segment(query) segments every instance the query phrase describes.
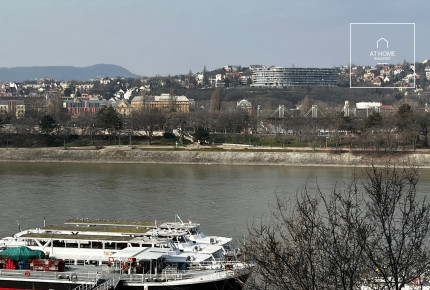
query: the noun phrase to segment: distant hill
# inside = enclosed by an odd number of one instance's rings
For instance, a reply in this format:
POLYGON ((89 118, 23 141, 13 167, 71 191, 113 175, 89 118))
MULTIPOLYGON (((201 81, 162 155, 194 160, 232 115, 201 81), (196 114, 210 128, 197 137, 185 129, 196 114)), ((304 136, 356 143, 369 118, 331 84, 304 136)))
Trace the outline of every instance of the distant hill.
POLYGON ((0 81, 7 82, 15 81, 16 82, 45 78, 50 78, 56 80, 66 80, 64 81, 77 80, 86 81, 86 80, 104 77, 106 76, 111 78, 118 77, 128 77, 133 78, 138 76, 120 66, 109 64, 98 64, 92 66, 84 67, 62 66, 46 66, 24 67, 0 68, 0 81))

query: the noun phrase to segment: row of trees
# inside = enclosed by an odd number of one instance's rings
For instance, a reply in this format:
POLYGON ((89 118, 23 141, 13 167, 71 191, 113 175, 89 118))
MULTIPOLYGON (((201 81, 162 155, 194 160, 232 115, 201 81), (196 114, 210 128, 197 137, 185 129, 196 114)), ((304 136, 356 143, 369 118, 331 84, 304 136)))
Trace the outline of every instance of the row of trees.
MULTIPOLYGON (((386 114, 375 112, 361 118, 357 117, 348 117, 339 112, 317 118, 306 117, 299 115, 294 117, 288 116, 284 118, 264 117, 257 118, 241 110, 222 111, 214 110, 210 112, 199 110, 189 113, 166 111, 155 108, 145 108, 135 111, 128 117, 121 116, 112 108, 104 108, 97 114, 88 113, 72 116, 65 114, 48 114, 38 117, 27 116, 23 119, 14 121, 16 125, 27 125, 29 130, 36 125, 40 125, 42 130, 46 134, 69 134, 72 129, 79 129, 80 135, 87 136, 104 133, 111 138, 115 138, 121 135, 133 135, 138 131, 144 131, 150 143, 155 131, 176 132, 180 133, 182 142, 187 135, 194 135, 196 131, 221 134, 248 133, 266 129, 266 133, 277 133, 279 143, 286 145, 291 144, 316 147, 328 144, 338 149, 344 146, 390 152, 407 148, 415 149, 419 147, 428 148, 430 113, 415 111, 407 104, 403 104, 397 111, 386 114)), ((207 138, 214 136, 206 134, 207 138)))
POLYGON ((370 167, 367 171, 367 178, 362 184, 356 176, 345 182, 344 189, 334 188, 331 193, 324 193, 317 187, 316 192, 311 192, 306 186, 297 192, 295 201, 285 196, 278 195, 269 218, 261 222, 256 222, 251 226, 244 246, 247 260, 255 265, 253 278, 247 282, 252 289, 358 289, 362 286, 367 286, 371 289, 400 289, 408 283, 420 284, 427 275, 430 262, 429 245, 430 204, 417 194, 418 177, 419 171, 415 168, 397 169, 388 165, 383 168, 370 167))
POLYGON ((323 114, 319 113, 317 117, 305 114, 313 101, 306 97, 302 102, 300 111, 293 112, 286 110, 282 119, 277 112, 260 112, 241 110, 233 106, 226 108, 226 101, 228 97, 222 89, 217 89, 211 95, 209 102, 209 110, 204 108, 197 108, 193 111, 184 113, 175 111, 175 106, 166 109, 149 108, 144 106, 138 110, 133 109, 131 116, 123 116, 119 114, 112 108, 106 108, 95 114, 70 115, 63 110, 60 98, 53 98, 45 114, 41 115, 38 105, 32 108, 30 103, 26 108, 26 116, 18 120, 10 118, 8 122, 31 131, 36 125, 40 125, 45 134, 58 135, 69 135, 74 129, 79 128, 79 134, 85 136, 105 134, 112 140, 122 135, 134 135, 138 131, 144 131, 151 144, 154 131, 178 132, 182 143, 187 136, 194 135, 198 132, 205 134, 196 134, 195 140, 210 139, 215 142, 214 136, 218 133, 234 135, 240 133, 245 137, 240 141, 249 144, 258 137, 246 134, 254 132, 275 134, 277 145, 287 145, 321 147, 327 145, 340 149, 345 146, 357 148, 391 152, 400 149, 429 148, 428 135, 430 123, 430 114, 424 111, 405 103, 394 110, 369 113, 367 117, 364 111, 354 116, 346 116, 339 108, 330 110, 326 108, 323 114))

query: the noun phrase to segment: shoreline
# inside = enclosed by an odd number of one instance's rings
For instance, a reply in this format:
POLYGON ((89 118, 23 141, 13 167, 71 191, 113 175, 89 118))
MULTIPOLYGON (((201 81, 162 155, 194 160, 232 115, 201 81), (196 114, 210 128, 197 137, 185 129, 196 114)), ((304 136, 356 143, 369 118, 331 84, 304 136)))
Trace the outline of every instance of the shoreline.
POLYGON ((397 152, 393 154, 345 150, 340 152, 324 150, 314 150, 306 148, 292 149, 263 148, 247 150, 226 148, 218 150, 211 150, 188 148, 176 150, 168 147, 144 147, 113 146, 100 149, 88 148, 0 148, 0 162, 56 162, 79 163, 111 163, 156 164, 190 164, 213 165, 276 166, 305 166, 338 167, 367 167, 372 164, 378 166, 382 166, 388 163, 399 167, 411 165, 421 168, 430 168, 430 155, 427 150, 416 152, 397 152))

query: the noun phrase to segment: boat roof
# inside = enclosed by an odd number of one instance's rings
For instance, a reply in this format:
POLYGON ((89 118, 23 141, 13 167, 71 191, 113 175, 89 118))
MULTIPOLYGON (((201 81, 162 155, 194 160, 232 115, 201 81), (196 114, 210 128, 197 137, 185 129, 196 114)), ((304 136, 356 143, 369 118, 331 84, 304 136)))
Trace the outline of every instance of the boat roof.
POLYGON ((197 263, 211 260, 213 257, 211 254, 198 252, 199 253, 195 252, 194 253, 190 252, 182 252, 171 255, 166 256, 166 261, 171 262, 183 262, 185 261, 197 263))
POLYGON ((161 223, 159 226, 159 228, 166 228, 170 229, 175 228, 186 229, 197 228, 201 225, 200 224, 190 221, 186 223, 176 222, 169 222, 161 223))
POLYGON ((87 225, 92 226, 90 225, 111 226, 128 226, 143 227, 147 227, 151 228, 156 227, 156 222, 154 221, 143 221, 123 220, 119 220, 99 219, 80 218, 76 219, 70 219, 66 220, 65 224, 83 225, 87 225))
POLYGON ((28 233, 23 235, 20 237, 27 238, 45 239, 68 240, 78 240, 99 241, 103 241, 126 242, 138 242, 145 241, 141 238, 137 238, 129 236, 116 236, 94 235, 82 235, 76 234, 78 235, 63 234, 41 233, 28 233))
POLYGON ((144 234, 151 230, 148 228, 123 228, 113 227, 91 226, 74 226, 70 225, 66 224, 68 225, 48 225, 42 229, 48 231, 52 230, 59 231, 83 232, 100 232, 115 233, 138 234, 144 234))
POLYGON ((96 225, 101 226, 110 226, 137 227, 154 228, 158 227, 163 228, 182 228, 186 229, 199 227, 200 224, 190 221, 184 223, 182 222, 176 222, 150 221, 125 220, 96 219, 81 218, 74 219, 70 219, 66 220, 65 225, 81 225, 92 226, 96 225))
POLYGON ((138 260, 155 260, 167 255, 167 254, 173 250, 166 248, 138 248, 128 247, 110 256, 116 259, 120 259, 135 258, 138 260))

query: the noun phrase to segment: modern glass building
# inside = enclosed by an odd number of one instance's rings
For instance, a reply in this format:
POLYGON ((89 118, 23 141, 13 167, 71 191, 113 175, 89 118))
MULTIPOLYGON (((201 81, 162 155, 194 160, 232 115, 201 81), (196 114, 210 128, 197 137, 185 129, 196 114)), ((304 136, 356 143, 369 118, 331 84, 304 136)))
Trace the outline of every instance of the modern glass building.
POLYGON ((251 87, 283 87, 306 86, 335 86, 338 78, 338 73, 337 69, 331 68, 297 68, 275 67, 268 67, 262 66, 253 68, 252 82, 251 87))

